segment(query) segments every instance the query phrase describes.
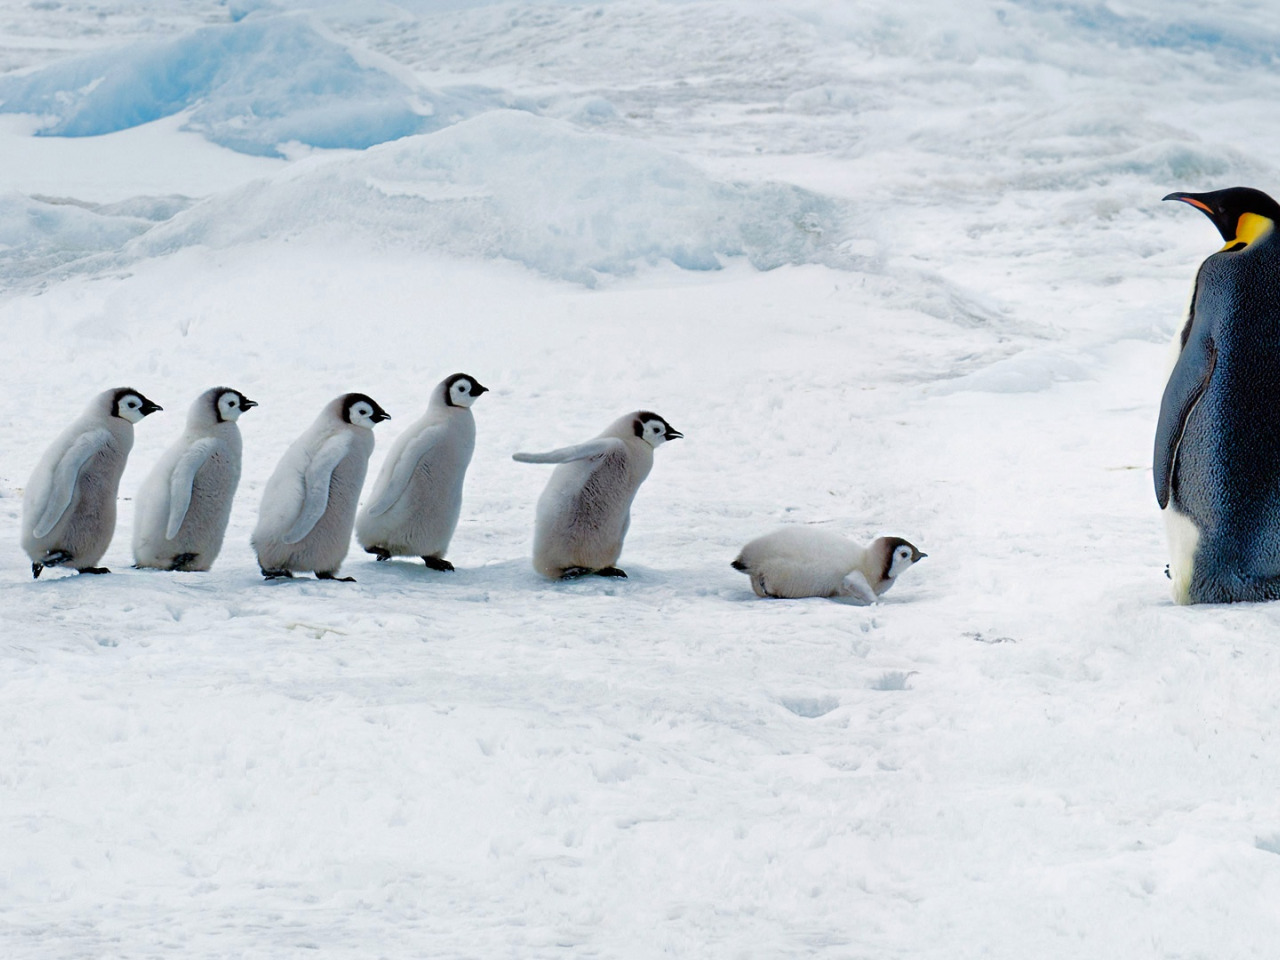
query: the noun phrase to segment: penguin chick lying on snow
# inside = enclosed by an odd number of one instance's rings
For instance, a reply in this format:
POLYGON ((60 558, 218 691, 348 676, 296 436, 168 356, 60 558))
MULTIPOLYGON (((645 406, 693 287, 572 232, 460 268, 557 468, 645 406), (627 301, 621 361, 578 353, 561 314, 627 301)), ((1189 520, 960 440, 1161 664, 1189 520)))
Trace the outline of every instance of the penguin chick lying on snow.
POLYGON ((901 573, 926 556, 906 540, 895 537, 881 537, 864 547, 832 532, 803 527, 785 527, 749 542, 732 563, 733 568, 750 576, 754 592, 760 597, 781 598, 830 597, 844 602, 870 604, 890 588, 901 573))

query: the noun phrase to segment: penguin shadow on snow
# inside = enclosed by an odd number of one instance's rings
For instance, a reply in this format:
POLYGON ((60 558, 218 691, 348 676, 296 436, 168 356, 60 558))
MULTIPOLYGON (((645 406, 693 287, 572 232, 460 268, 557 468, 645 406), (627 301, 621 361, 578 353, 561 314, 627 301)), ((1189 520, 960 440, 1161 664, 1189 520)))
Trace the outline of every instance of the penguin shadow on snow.
POLYGON ((366 562, 353 560, 344 565, 343 572, 354 575, 360 585, 376 588, 379 584, 408 592, 446 596, 460 592, 491 591, 494 597, 530 596, 631 597, 648 600, 720 598, 734 603, 755 599, 748 590, 744 596, 730 578, 714 575, 710 566, 653 567, 633 562, 626 563, 626 578, 589 575, 566 579, 549 579, 532 570, 528 556, 470 565, 462 558, 451 572, 437 572, 425 568, 421 561, 403 560, 376 561, 370 556, 366 562))
POLYGON ((452 571, 436 571, 425 567, 421 560, 397 559, 378 561, 369 556, 368 562, 350 562, 343 567, 344 573, 353 573, 361 584, 390 583, 409 590, 452 592, 452 588, 493 590, 500 596, 517 593, 530 594, 576 594, 586 596, 614 596, 636 594, 669 584, 678 585, 693 572, 686 570, 659 570, 628 563, 626 577, 588 576, 554 580, 541 576, 532 568, 528 556, 468 566, 466 560, 460 560, 452 571))
POLYGON ((489 566, 468 567, 456 565, 450 570, 434 569, 424 564, 422 559, 393 557, 383 560, 361 552, 357 557, 354 553, 343 566, 343 572, 355 576, 357 582, 364 584, 390 583, 399 586, 429 590, 449 587, 454 585, 475 586, 488 579, 483 573, 489 566))

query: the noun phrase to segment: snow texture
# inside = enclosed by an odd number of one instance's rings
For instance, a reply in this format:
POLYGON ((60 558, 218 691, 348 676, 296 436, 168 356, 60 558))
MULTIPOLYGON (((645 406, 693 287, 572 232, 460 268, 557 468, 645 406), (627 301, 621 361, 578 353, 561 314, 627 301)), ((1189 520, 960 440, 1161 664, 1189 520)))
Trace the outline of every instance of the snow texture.
POLYGON ((1196 210, 1158 201, 1167 192, 1250 184, 1279 195, 1280 8, 1248 2, 1046 0, 507 3, 0 1, 0 84, 56 123, 95 122, 146 101, 178 113, 93 137, 54 136, 29 115, 0 118, 0 303, 9 412, 0 425, 0 645, 0 955, 9 958, 777 957, 1044 960, 1270 958, 1280 937, 1280 719, 1276 604, 1175 608, 1148 465, 1167 354, 1199 262, 1222 242, 1196 210), (342 569, 359 583, 261 582, 248 541, 267 476, 287 445, 334 395, 359 389, 386 406, 371 471, 443 376, 464 369, 486 384, 449 575, 351 553, 342 569), (662 447, 634 505, 619 581, 543 582, 529 565, 534 506, 547 474, 509 455, 578 441, 639 406, 657 411, 686 436, 662 447), (104 578, 50 570, 34 583, 18 543, 23 486, 48 443, 98 390, 124 382, 167 407, 138 426, 104 578), (243 421, 244 471, 222 556, 207 575, 130 570, 133 497, 197 392, 222 382, 261 402, 243 421), (757 599, 729 562, 745 542, 781 524, 813 524, 861 542, 896 533, 930 554, 874 607, 757 599), (432 91, 491 90, 457 108, 459 121, 374 145, 389 116, 434 124, 432 91), (195 51, 212 51, 200 83, 167 72, 195 51), (310 63, 268 55, 273 42, 315 55, 310 63))

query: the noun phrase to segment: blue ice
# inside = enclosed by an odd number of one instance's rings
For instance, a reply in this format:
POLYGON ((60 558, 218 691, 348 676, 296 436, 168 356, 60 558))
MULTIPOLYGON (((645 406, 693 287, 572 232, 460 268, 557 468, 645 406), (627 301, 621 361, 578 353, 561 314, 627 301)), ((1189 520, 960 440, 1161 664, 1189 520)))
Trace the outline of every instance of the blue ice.
POLYGON ((323 148, 362 148, 417 133, 428 132, 506 102, 499 92, 481 88, 460 88, 432 93, 412 90, 391 74, 358 63, 344 47, 318 33, 303 15, 249 16, 237 22, 200 29, 177 38, 146 42, 67 60, 29 74, 0 77, 0 112, 33 114, 45 118, 43 136, 93 136, 121 130, 189 110, 185 126, 226 147, 251 155, 279 155, 281 145, 292 142, 323 148))

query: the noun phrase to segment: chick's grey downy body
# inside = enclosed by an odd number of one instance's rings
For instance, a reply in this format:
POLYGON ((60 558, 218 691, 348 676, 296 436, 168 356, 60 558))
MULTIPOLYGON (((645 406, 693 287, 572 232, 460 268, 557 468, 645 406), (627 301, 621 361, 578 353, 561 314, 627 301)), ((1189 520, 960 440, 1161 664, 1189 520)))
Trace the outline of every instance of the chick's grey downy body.
POLYGON ((435 386, 425 414, 396 439, 374 485, 369 501, 359 513, 356 526, 357 539, 364 550, 382 560, 395 556, 418 556, 433 569, 451 570, 453 565, 443 559, 459 520, 465 476, 475 447, 475 422, 470 406, 487 389, 467 374, 454 374, 435 386))
POLYGON ((546 577, 558 578, 567 570, 578 568, 593 570, 611 567, 619 560, 630 521, 630 508, 641 484, 652 470, 653 451, 628 442, 630 449, 620 448, 591 461, 562 464, 556 467, 538 502, 532 561, 536 570, 546 577))
POLYGON ((275 469, 264 490, 258 523, 251 538, 263 574, 270 579, 290 576, 293 572, 314 571, 321 579, 333 579, 348 551, 359 497, 374 444, 372 425, 389 417, 373 400, 362 394, 344 394, 329 403, 309 429, 290 446, 275 469))
POLYGON ((117 388, 103 392, 92 400, 82 415, 54 441, 40 460, 27 485, 23 505, 22 545, 32 562, 33 576, 38 577, 45 566, 69 565, 82 572, 107 572, 97 566, 112 540, 116 524, 118 487, 134 440, 134 423, 161 408, 131 388, 117 388))
POLYGON ((220 552, 241 473, 242 442, 237 420, 241 413, 257 404, 228 387, 216 387, 202 393, 192 405, 183 434, 160 458, 142 485, 136 499, 133 549, 136 567, 207 572, 220 552))
POLYGON ((630 509, 636 493, 652 468, 654 448, 663 442, 683 436, 658 415, 639 410, 619 418, 596 438, 585 443, 544 454, 516 454, 515 459, 525 462, 558 464, 538 501, 532 565, 541 575, 554 579, 586 573, 625 576, 615 565, 621 554, 630 519, 630 509))

